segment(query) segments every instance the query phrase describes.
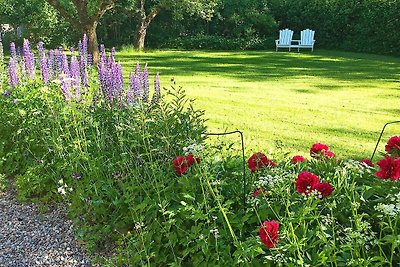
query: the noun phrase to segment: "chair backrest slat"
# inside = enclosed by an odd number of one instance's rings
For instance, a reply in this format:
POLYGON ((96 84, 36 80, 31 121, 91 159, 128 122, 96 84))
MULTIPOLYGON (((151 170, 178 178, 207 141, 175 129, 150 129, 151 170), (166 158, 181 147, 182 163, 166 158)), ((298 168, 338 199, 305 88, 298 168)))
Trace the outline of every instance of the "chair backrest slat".
POLYGON ((301 36, 300 45, 312 45, 314 41, 314 37, 315 31, 308 29, 301 31, 301 36))
POLYGON ((292 40, 293 35, 293 31, 289 29, 283 29, 285 30, 280 30, 279 44, 284 45, 290 45, 292 40))

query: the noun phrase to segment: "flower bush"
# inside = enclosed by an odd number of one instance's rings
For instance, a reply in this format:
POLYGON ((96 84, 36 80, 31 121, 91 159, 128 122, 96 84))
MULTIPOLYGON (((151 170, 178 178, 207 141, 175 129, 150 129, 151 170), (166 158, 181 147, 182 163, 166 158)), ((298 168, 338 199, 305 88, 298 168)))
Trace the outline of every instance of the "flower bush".
POLYGON ((158 73, 154 79, 154 91, 150 91, 149 68, 136 65, 126 86, 114 50, 109 56, 102 47, 102 58, 97 69, 93 67, 84 37, 70 58, 61 50, 45 50, 43 44, 39 44, 37 62, 33 56, 28 42, 24 42, 23 55, 19 55, 13 44, 7 70, 3 63, 1 77, 5 77, 0 98, 0 183, 4 184, 4 177, 15 180, 20 200, 35 200, 43 203, 60 202, 68 204, 69 214, 77 229, 76 233, 89 250, 107 250, 111 256, 100 261, 102 266, 222 266, 393 266, 400 262, 399 217, 400 213, 398 137, 390 138, 385 148, 387 155, 374 166, 370 161, 344 160, 332 152, 326 144, 317 143, 311 146, 309 159, 299 155, 275 162, 270 159, 280 157, 259 152, 253 154, 244 163, 232 144, 205 142, 204 112, 194 109, 181 88, 161 93, 158 73), (248 167, 243 178, 243 163, 248 167), (41 76, 31 69, 40 68, 41 76))

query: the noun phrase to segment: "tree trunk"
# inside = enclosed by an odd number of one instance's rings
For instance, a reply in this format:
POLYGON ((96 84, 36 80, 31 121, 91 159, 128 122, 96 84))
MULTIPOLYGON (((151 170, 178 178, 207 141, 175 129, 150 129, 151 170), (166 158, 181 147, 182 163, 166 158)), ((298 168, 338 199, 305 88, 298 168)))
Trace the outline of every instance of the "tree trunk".
POLYGON ((141 18, 140 24, 137 31, 136 41, 135 46, 138 50, 142 50, 144 49, 145 39, 147 32, 148 27, 153 19, 157 16, 158 13, 160 8, 158 7, 154 8, 146 17, 144 7, 144 2, 142 2, 141 10, 140 14, 141 18))
POLYGON ((142 51, 144 49, 145 39, 147 31, 147 26, 142 23, 141 24, 139 27, 137 34, 135 47, 140 51, 142 51))
POLYGON ((88 40, 88 51, 91 55, 92 53, 93 60, 93 64, 96 65, 97 65, 100 59, 99 51, 99 47, 98 43, 96 30, 97 26, 97 21, 95 21, 95 22, 85 26, 84 28, 84 32, 87 34, 88 40))

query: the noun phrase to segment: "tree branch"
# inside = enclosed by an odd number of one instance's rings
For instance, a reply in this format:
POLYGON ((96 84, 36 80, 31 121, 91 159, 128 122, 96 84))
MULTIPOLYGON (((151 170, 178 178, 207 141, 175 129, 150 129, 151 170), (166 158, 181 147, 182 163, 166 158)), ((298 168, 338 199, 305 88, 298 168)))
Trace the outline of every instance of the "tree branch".
POLYGON ((74 26, 78 28, 81 28, 80 21, 76 18, 70 14, 68 12, 62 4, 57 0, 44 0, 56 9, 66 20, 74 26))
POLYGON ((114 7, 114 0, 107 0, 109 1, 104 1, 100 2, 100 6, 101 6, 100 10, 97 12, 96 16, 96 20, 99 20, 105 13, 106 12, 114 7))
POLYGON ((147 27, 154 18, 155 17, 156 17, 160 10, 160 9, 157 5, 156 7, 152 9, 150 13, 146 16, 145 21, 145 22, 147 25, 147 27))

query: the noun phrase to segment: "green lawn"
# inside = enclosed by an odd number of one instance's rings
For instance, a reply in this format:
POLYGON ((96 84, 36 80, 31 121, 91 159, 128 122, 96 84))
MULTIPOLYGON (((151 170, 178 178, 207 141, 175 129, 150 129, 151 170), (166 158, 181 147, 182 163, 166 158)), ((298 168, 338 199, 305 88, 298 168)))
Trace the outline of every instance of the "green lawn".
MULTIPOLYGON (((195 106, 206 111, 207 123, 210 131, 234 130, 238 129, 244 132, 247 151, 262 151, 276 153, 283 151, 306 154, 310 146, 316 142, 326 143, 340 157, 370 157, 382 127, 386 122, 400 119, 400 58, 332 51, 318 50, 314 52, 274 52, 270 51, 244 52, 172 51, 153 51, 144 53, 124 52, 118 53, 117 58, 123 64, 125 75, 134 68, 137 61, 148 64, 151 75, 159 70, 163 87, 170 88, 172 78, 178 86, 183 87, 191 98, 197 99, 195 106)), ((395 134, 400 135, 400 124, 389 127, 380 148, 382 152, 386 138, 395 134)))

